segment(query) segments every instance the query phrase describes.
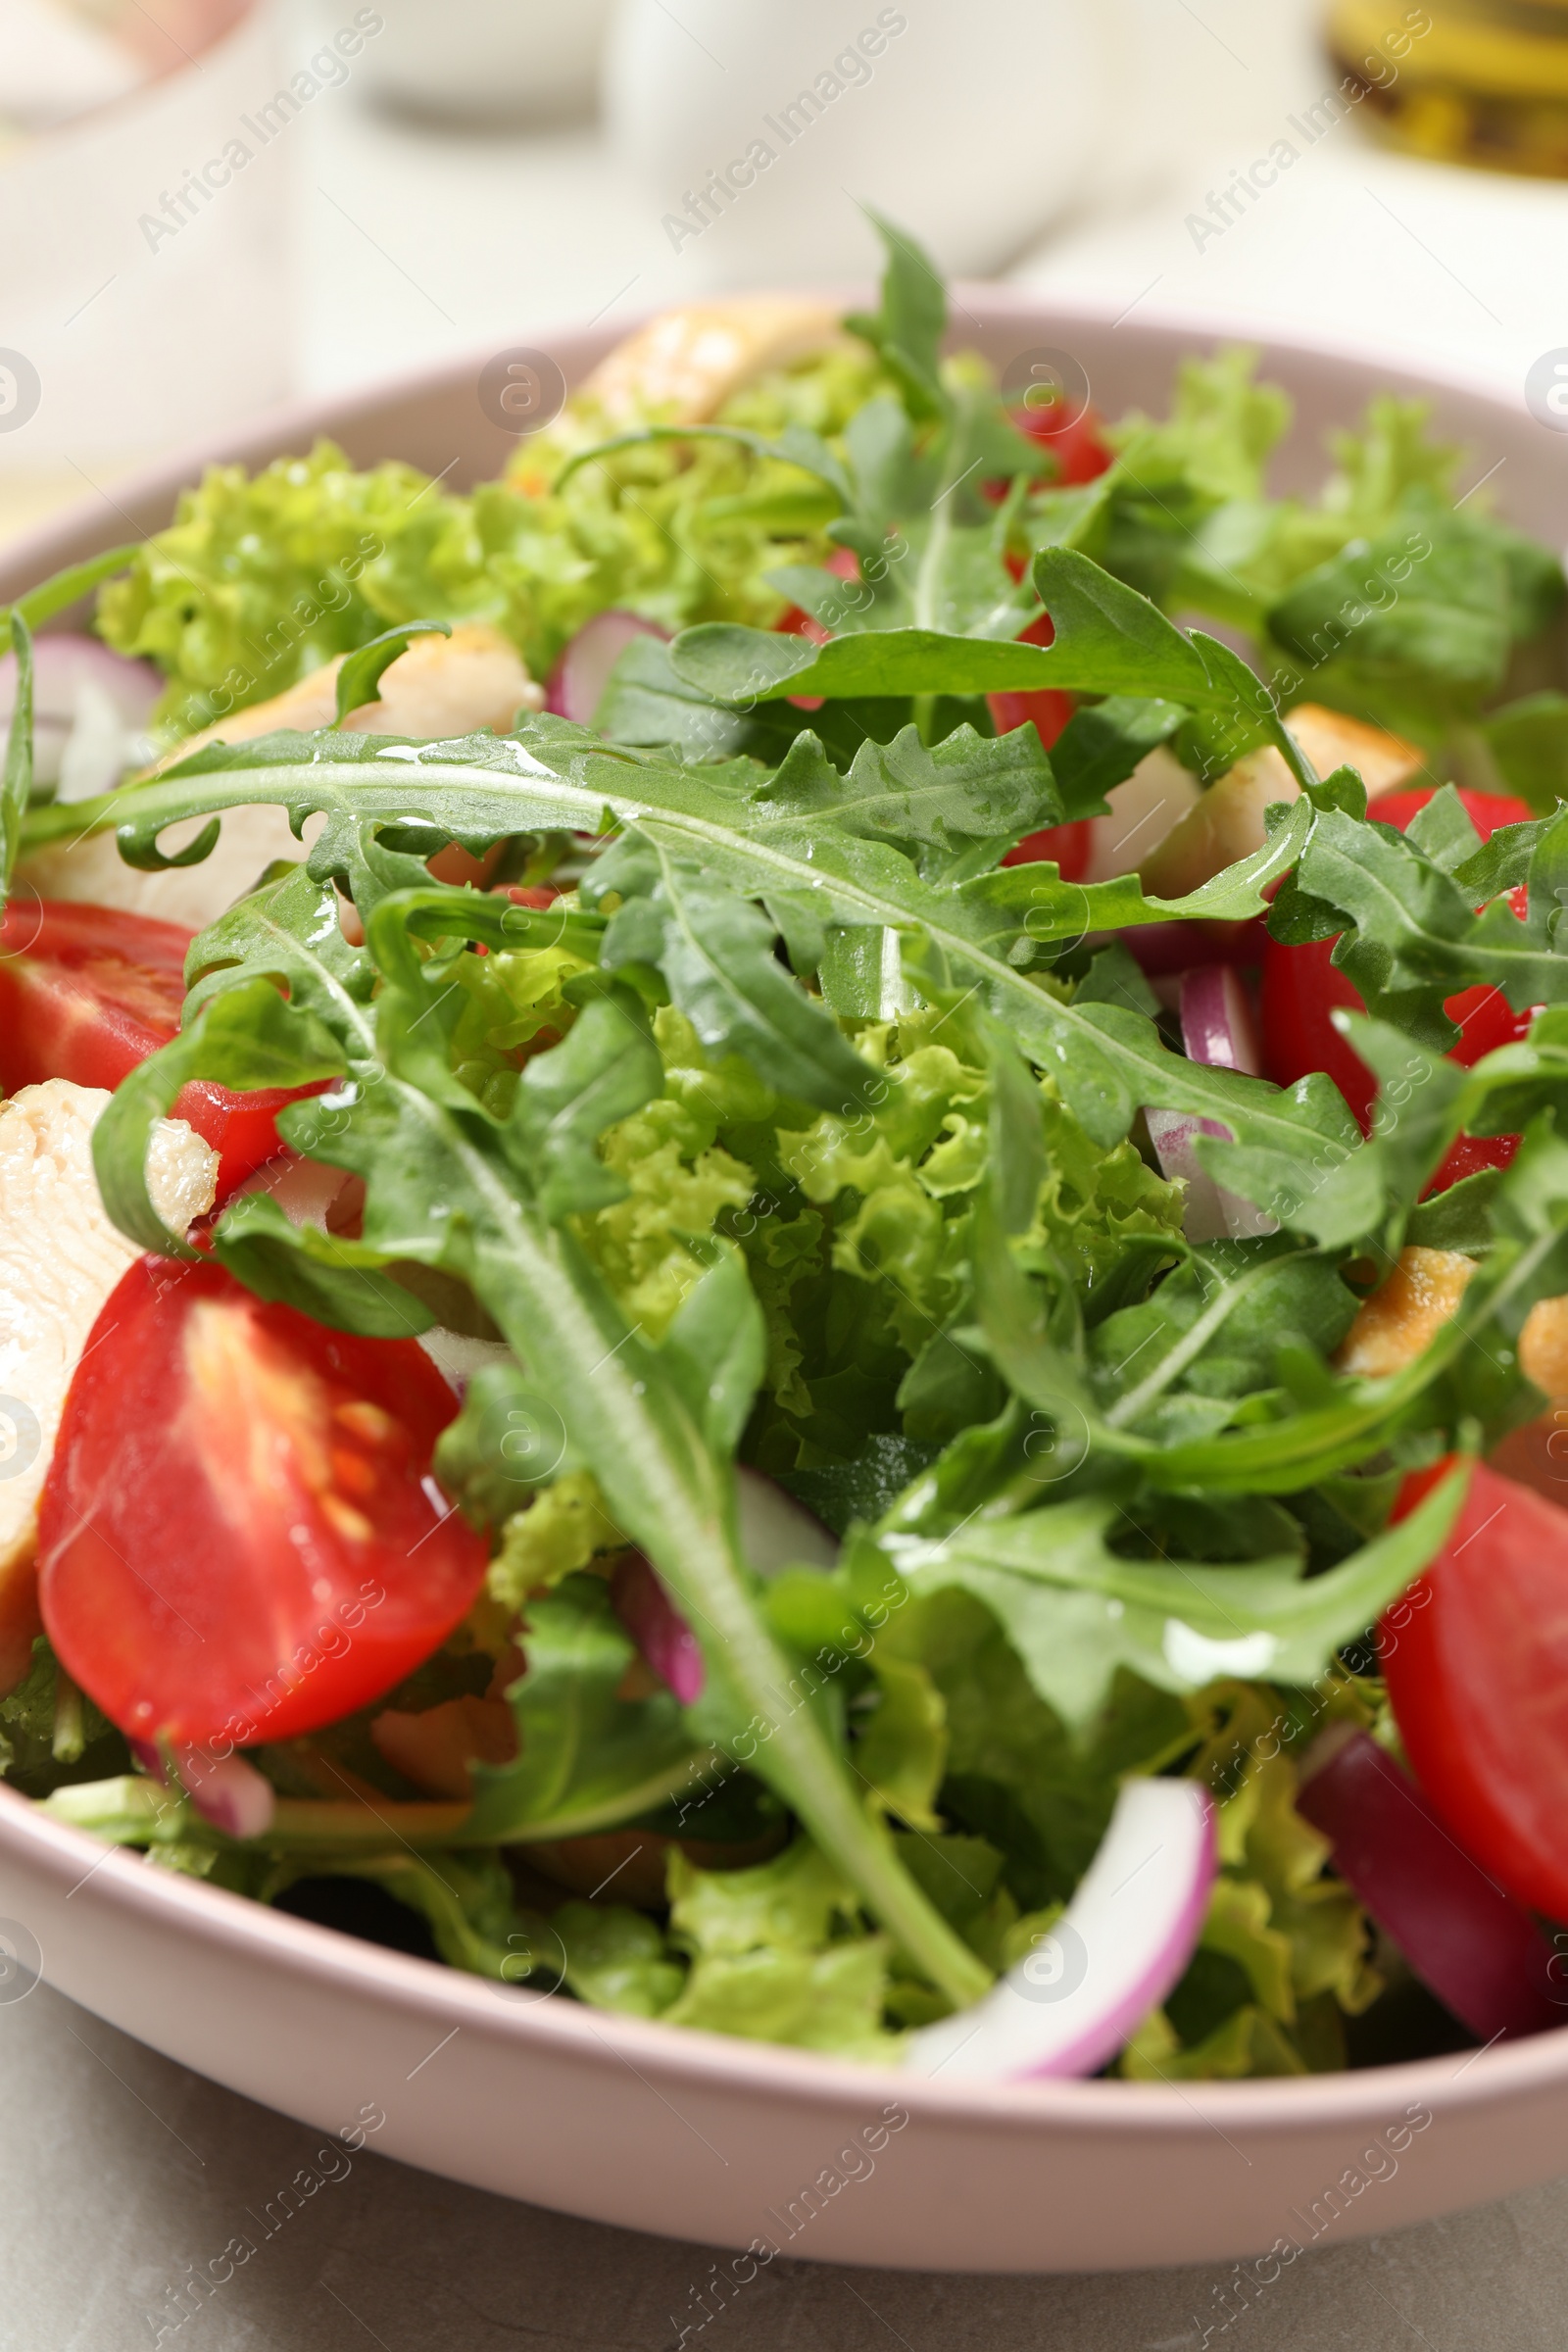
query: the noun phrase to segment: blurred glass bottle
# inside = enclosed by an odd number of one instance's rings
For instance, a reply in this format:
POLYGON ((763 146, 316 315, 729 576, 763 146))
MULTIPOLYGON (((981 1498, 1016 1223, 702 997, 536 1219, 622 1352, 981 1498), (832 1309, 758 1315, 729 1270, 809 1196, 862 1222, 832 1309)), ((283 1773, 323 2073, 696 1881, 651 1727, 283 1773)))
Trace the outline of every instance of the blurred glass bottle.
POLYGON ((1398 144, 1433 159, 1467 162, 1522 172, 1568 177, 1568 0, 1427 0, 1421 6, 1400 6, 1397 0, 1334 0, 1328 23, 1328 48, 1343 73, 1363 86, 1367 110, 1398 144))

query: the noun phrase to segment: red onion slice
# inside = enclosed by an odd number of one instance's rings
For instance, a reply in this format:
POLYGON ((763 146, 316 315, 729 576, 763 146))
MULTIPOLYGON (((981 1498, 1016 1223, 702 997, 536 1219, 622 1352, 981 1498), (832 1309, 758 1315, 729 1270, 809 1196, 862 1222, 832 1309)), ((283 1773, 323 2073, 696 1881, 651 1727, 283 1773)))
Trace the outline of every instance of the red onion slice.
POLYGON ((1244 987, 1234 968, 1212 961, 1187 970, 1181 986, 1180 1015, 1185 1049, 1190 1058, 1209 1066, 1224 1067, 1256 1077, 1261 1071, 1261 1052, 1251 1008, 1244 987))
POLYGON ((616 1568, 611 1584, 612 1603, 619 1620, 636 1644, 645 1661, 684 1705, 695 1704, 705 1686, 705 1668, 698 1641, 649 1562, 640 1552, 629 1553, 616 1568))
POLYGON ((1317 1745, 1327 1759, 1303 1779, 1296 1798, 1298 1812, 1332 1842, 1334 1866, 1358 1899, 1402 1952, 1415 1974, 1480 2040, 1538 2033, 1568 2023, 1568 1984, 1555 1982, 1554 1955, 1531 1914, 1504 1892, 1440 1823, 1419 1788, 1378 1742, 1361 1730, 1317 1745))
MULTIPOLYGON (((87 798, 116 784, 125 769, 151 755, 151 746, 141 740, 164 681, 152 665, 114 653, 93 636, 70 633, 39 635, 33 646, 34 767, 39 781, 58 785, 62 800, 87 798)), ((10 652, 0 659, 0 730, 8 725, 15 700, 16 659, 10 652)))
POLYGON ((1262 917, 1231 925, 1205 922, 1174 921, 1129 926, 1114 933, 1148 977, 1156 978, 1185 973, 1198 962, 1242 965, 1261 963, 1267 934, 1262 917))
POLYGON ((1184 1971, 1201 1930, 1217 1864, 1213 1816, 1207 1792, 1200 1784, 1186 1780, 1137 1779, 1124 1783, 1111 1822, 1092 1864, 1054 1930, 974 2006, 910 2035, 906 2062, 916 2072, 949 2080, 1019 2080, 1092 2075, 1114 2054, 1145 2016, 1165 1998, 1184 1971))
MULTIPOLYGON (((1277 1231, 1277 1220, 1217 1183, 1200 1164, 1195 1147, 1200 1135, 1231 1140, 1224 1124, 1176 1112, 1149 1108, 1145 1118, 1163 1175, 1188 1184, 1184 1231, 1191 1242, 1253 1237, 1277 1231)), ((1184 1045, 1190 1059, 1204 1066, 1228 1068, 1255 1077, 1261 1070, 1261 1054, 1250 999, 1235 969, 1212 962, 1187 969, 1181 980, 1180 1010, 1184 1045)))
POLYGON ((1229 1140, 1230 1131, 1217 1122, 1168 1110, 1148 1109, 1145 1120, 1162 1174, 1169 1180, 1181 1180, 1188 1186, 1182 1227, 1188 1240, 1199 1243, 1227 1237, 1230 1230, 1218 1186, 1198 1159, 1195 1147, 1199 1136, 1210 1136, 1229 1140))
MULTIPOLYGON (((73 713, 77 690, 83 680, 90 680, 110 698, 128 726, 145 724, 164 683, 154 665, 120 655, 90 635, 61 632, 41 634, 33 641, 33 684, 35 716, 69 720, 73 713)), ((16 655, 8 653, 0 661, 0 714, 8 717, 15 701, 16 655)))
MULTIPOLYGON (((633 1553, 618 1567, 612 1582, 612 1606, 646 1661, 684 1704, 693 1704, 704 1689, 705 1669, 698 1640, 650 1563, 639 1553, 633 1553)), ((737 1473, 739 1528, 744 1555, 756 1574, 768 1579, 792 1564, 830 1568, 838 1557, 839 1544, 822 1524, 769 1478, 743 1467, 737 1473)))
POLYGON ((575 723, 591 725, 611 675, 624 648, 637 636, 649 636, 667 643, 670 633, 655 623, 624 610, 608 610, 594 616, 576 633, 561 657, 549 682, 546 709, 575 723))
MULTIPOLYGON (((258 1768, 236 1752, 219 1761, 192 1745, 175 1751, 174 1760, 179 1780, 195 1811, 231 1838, 246 1839, 264 1836, 271 1827, 275 1811, 275 1791, 258 1768)), ((132 1739, 126 1743, 148 1772, 167 1785, 168 1779, 164 1756, 154 1743, 132 1739)))

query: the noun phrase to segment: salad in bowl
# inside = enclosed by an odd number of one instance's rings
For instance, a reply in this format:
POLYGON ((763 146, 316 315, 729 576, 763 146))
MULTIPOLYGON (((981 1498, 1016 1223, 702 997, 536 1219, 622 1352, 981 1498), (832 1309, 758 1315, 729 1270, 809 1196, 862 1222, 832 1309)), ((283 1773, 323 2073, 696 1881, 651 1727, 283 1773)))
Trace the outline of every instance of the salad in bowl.
POLYGON ((659 319, 611 356, 496 481, 460 496, 400 463, 358 471, 328 443, 256 473, 215 467, 166 530, 47 581, 9 609, 0 1025, 0 1761, 13 1793, 172 1871, 567 2002, 958 2080, 1107 2074, 1144 2082, 1302 2075, 1552 2030, 1565 2000, 1568 1517, 1568 964, 1555 939, 1568 874, 1562 566, 1467 493, 1414 404, 1377 401, 1311 503, 1265 488, 1289 405, 1240 350, 1186 364, 1169 416, 1104 422, 1046 368, 1016 392, 947 339, 943 287, 895 230, 876 313, 760 298, 659 319), (96 590, 92 632, 47 628, 96 590))

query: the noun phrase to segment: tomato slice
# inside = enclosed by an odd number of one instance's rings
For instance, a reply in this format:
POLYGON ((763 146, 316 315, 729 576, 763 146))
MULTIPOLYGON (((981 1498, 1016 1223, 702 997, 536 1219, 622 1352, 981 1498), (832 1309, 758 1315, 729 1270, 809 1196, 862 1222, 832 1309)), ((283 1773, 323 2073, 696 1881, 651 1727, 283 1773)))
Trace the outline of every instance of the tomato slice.
POLYGON ((488 1545, 444 1499, 429 1473, 433 1447, 457 1401, 428 1356, 413 1342, 365 1339, 326 1330, 288 1305, 263 1303, 220 1267, 143 1258, 130 1268, 104 1305, 73 1381, 42 1499, 38 1542, 40 1609, 51 1642, 71 1676, 128 1737, 181 1745, 283 1740, 336 1720, 392 1688, 435 1649, 472 1606, 484 1579, 488 1545))
MULTIPOLYGON (((1482 1464, 1476 1469, 1465 1504, 1441 1553, 1380 1627, 1383 1669, 1401 1740, 1428 1798, 1457 1840, 1518 1900, 1557 1920, 1568 1920, 1568 1511, 1482 1464)), ((1409 1512, 1448 1464, 1406 1478, 1396 1516, 1409 1512)))
MULTIPOLYGON (((1260 978, 1265 1075, 1284 1087, 1316 1070, 1333 1077, 1364 1132, 1369 1128, 1377 1085, 1370 1071, 1334 1026, 1331 1016, 1336 1008, 1361 1012, 1366 1007, 1350 980, 1332 962, 1335 939, 1291 946, 1267 940, 1260 978)), ((1464 989, 1446 1001, 1446 1010, 1462 1032, 1448 1055, 1465 1068, 1527 1033, 1534 1012, 1515 1013, 1498 989, 1483 985, 1464 989)), ((1476 1138, 1461 1136, 1431 1181, 1428 1191, 1440 1191, 1483 1167, 1508 1165, 1517 1148, 1518 1137, 1476 1138)), ((1484 842, 1500 826, 1527 820, 1533 812, 1517 799, 1461 789, 1459 797, 1484 842)), ((1403 830, 1434 796, 1435 787, 1415 787, 1385 794, 1370 805, 1369 815, 1403 830)), ((1516 912, 1524 913, 1524 886, 1512 895, 1516 912)))
MULTIPOLYGON (((116 909, 80 904, 17 900, 8 906, 0 930, 0 1087, 8 1093, 54 1077, 113 1091, 136 1064, 177 1033, 184 995, 183 963, 193 934, 181 926, 116 909)), ((234 1093, 207 1082, 190 1082, 176 1098, 170 1115, 186 1120, 220 1154, 219 1199, 223 1200, 258 1167, 283 1151, 274 1116, 287 1103, 320 1088, 234 1093)))
MULTIPOLYGON (((1074 695, 1060 690, 1039 689, 1026 692, 1002 692, 989 695, 986 702, 999 736, 1032 721, 1047 752, 1054 746, 1073 714, 1076 705, 1074 695)), ((1048 829, 1025 838, 1003 860, 1004 866, 1050 858, 1059 863, 1064 879, 1079 880, 1086 871, 1090 853, 1089 820, 1077 820, 1071 824, 1048 829)), ((1054 630, 1050 614, 1042 612, 1018 635, 1017 642, 1045 647, 1054 642, 1054 630)), ((1025 567, 1022 559, 1010 556, 1005 560, 1015 578, 1021 578, 1025 567)))
POLYGON ((1100 477, 1114 462, 1114 456, 1102 438, 1102 422, 1091 407, 1073 418, 1063 414, 1063 404, 1052 403, 1032 409, 1024 407, 1011 411, 1011 420, 1026 436, 1046 446, 1055 462, 1054 484, 1075 487, 1100 477))

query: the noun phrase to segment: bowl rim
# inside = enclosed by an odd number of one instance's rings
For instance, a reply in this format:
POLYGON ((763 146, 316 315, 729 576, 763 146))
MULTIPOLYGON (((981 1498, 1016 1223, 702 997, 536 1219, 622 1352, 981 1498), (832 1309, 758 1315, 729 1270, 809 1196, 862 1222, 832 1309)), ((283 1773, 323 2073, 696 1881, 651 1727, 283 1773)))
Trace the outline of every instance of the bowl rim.
MULTIPOLYGON (((0 598, 22 592, 7 584, 54 563, 53 550, 63 537, 101 531, 104 546, 113 544, 125 510, 163 501, 169 508, 214 465, 265 463, 260 451, 341 434, 360 416, 406 406, 475 380, 498 347, 493 341, 474 345, 439 361, 363 377, 290 400, 181 445, 176 452, 148 458, 0 540, 0 598), (106 509, 120 519, 113 527, 102 527, 106 509)), ((1448 396, 1518 424, 1535 422, 1526 404, 1522 378, 1515 393, 1502 391, 1495 378, 1445 359, 1414 364, 1408 352, 1365 342, 1354 345, 1314 329, 1287 332, 1223 305, 1144 304, 1138 301, 1135 333, 1153 338, 1174 358, 1238 342, 1257 350, 1260 368, 1295 359, 1327 371, 1348 370, 1402 397, 1448 396)), ((1037 317, 1069 333, 1076 324, 1096 333, 1113 332, 1132 319, 1128 307, 1080 293, 1061 294, 1012 281, 957 279, 949 284, 949 350, 963 348, 964 321, 984 334, 1011 318, 1037 317)), ((610 323, 551 317, 527 329, 534 347, 609 350, 671 305, 635 309, 610 323)), ((863 307, 873 294, 867 280, 836 279, 775 289, 781 293, 863 307)), ((694 295, 698 307, 726 300, 723 289, 694 295)), ((254 8, 223 37, 232 38, 250 23, 254 8)), ((566 368, 568 386, 575 389, 576 370, 566 368)), ((69 612, 47 625, 71 625, 69 612)))
MULTIPOLYGON (((1568 2034, 1561 2031, 1394 2064, 1295 2077, 1150 2083, 1094 2078, 950 2083, 938 2078, 612 2012, 542 1994, 513 2001, 495 1984, 441 1963, 395 1951, 145 1861, 38 1810, 34 1802, 0 1781, 0 1865, 9 1853, 33 1863, 66 1898, 90 1878, 111 1888, 110 1907, 222 1955, 272 1961, 321 1989, 369 1997, 385 2006, 481 2030, 488 2039, 603 2066, 638 2062, 658 2075, 814 2107, 852 2085, 896 2096, 911 2115, 1029 2133, 1053 2123, 1103 2136, 1187 2137, 1197 2119, 1216 2129, 1227 2119, 1254 2133, 1366 2124, 1371 2106, 1419 2099, 1436 2115, 1493 2110, 1526 2089, 1537 2093, 1568 2084, 1568 2034)), ((97 531, 107 546, 119 533, 104 527, 105 508, 173 501, 210 464, 260 463, 264 446, 282 451, 307 434, 340 434, 354 418, 470 382, 491 352, 479 350, 289 403, 120 478, 0 545, 0 575, 24 577, 64 538, 97 531)), ((1492 378, 1310 333, 1287 335, 1215 309, 1152 309, 1136 328, 1171 354, 1240 339, 1258 345, 1263 368, 1278 357, 1349 373, 1402 395, 1452 395, 1516 425, 1530 418, 1521 393, 1509 399, 1492 378)), ((983 334, 1016 316, 1104 333, 1130 317, 1110 303, 1009 283, 958 280, 950 289, 950 342, 962 346, 965 320, 983 334)), ((532 328, 534 342, 610 347, 657 313, 649 311, 603 329, 570 321, 532 328)), ((863 301, 867 289, 839 281, 827 294, 863 301)))
POLYGON ((546 1994, 510 1999, 504 1987, 447 1965, 378 1945, 182 1874, 151 1866, 137 1854, 41 1813, 22 1792, 0 1785, 0 1866, 9 1852, 38 1868, 65 1901, 91 1879, 100 1886, 95 1901, 183 1944, 205 1945, 214 1957, 265 1962, 322 1991, 368 1997, 384 2008, 477 2030, 492 2043, 595 2063, 640 2066, 658 2076, 815 2107, 853 2086, 896 2096, 912 2118, 1004 2126, 1026 2133, 1053 2123, 1107 2137, 1189 2136, 1196 2117, 1217 2129, 1227 2119, 1252 2135, 1302 2127, 1365 2126, 1369 2106, 1418 2100, 1437 2116, 1494 2109, 1519 2091, 1568 2085, 1568 2034, 1559 2029, 1502 2044, 1389 2065, 1295 2077, 1149 2083, 1095 2077, 996 2082, 954 2081, 604 2010, 546 1994))

